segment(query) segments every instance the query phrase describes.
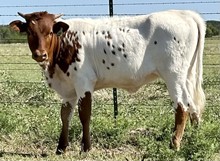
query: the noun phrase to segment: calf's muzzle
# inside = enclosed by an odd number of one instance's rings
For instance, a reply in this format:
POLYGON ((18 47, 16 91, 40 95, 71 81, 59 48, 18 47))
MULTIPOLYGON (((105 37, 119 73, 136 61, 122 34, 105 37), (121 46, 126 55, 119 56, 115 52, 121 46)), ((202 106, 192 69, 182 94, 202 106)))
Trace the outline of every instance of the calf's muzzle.
POLYGON ((48 60, 48 55, 46 51, 42 50, 43 51, 37 50, 36 51, 32 53, 32 58, 38 62, 40 62, 48 60))

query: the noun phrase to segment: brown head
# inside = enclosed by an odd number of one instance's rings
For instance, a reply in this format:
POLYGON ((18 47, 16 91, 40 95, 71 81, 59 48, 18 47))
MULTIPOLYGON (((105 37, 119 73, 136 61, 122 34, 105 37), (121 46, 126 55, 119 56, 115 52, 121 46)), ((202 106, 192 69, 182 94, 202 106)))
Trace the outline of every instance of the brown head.
POLYGON ((58 33, 61 29, 64 33, 69 27, 66 23, 62 22, 55 22, 56 19, 62 16, 63 15, 58 15, 50 14, 46 12, 36 12, 28 14, 23 14, 18 12, 18 14, 26 20, 26 22, 23 22, 19 20, 16 20, 10 23, 10 28, 16 31, 21 32, 26 32, 27 34, 28 41, 29 47, 32 53, 32 58, 38 62, 42 63, 52 61, 54 52, 58 52, 57 49, 58 44, 57 31, 58 33))

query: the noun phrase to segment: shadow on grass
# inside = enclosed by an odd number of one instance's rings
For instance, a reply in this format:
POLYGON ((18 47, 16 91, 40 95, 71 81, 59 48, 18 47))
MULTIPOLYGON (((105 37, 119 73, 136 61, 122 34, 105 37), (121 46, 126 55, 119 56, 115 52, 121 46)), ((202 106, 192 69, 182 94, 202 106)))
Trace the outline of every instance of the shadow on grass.
POLYGON ((39 154, 25 153, 11 152, 0 151, 0 157, 3 157, 5 155, 16 156, 14 155, 25 157, 33 157, 37 158, 38 157, 42 157, 43 158, 49 156, 45 153, 39 154))

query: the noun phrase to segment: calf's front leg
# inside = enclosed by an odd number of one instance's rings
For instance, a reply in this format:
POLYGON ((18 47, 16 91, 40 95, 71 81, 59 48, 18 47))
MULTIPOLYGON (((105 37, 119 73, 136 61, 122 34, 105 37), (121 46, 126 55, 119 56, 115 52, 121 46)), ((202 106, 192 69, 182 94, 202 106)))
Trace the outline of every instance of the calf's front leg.
POLYGON ((68 140, 69 128, 71 117, 72 117, 73 109, 72 105, 68 102, 64 104, 62 104, 61 109, 61 113, 62 129, 60 136, 58 145, 56 153, 57 154, 59 155, 65 153, 66 148, 68 145, 68 140))
POLYGON ((83 131, 82 142, 82 151, 86 152, 90 150, 91 146, 90 135, 90 131, 89 124, 90 126, 91 109, 91 105, 92 101, 91 94, 90 92, 85 92, 85 96, 79 100, 78 105, 78 110, 80 119, 82 126, 83 131))

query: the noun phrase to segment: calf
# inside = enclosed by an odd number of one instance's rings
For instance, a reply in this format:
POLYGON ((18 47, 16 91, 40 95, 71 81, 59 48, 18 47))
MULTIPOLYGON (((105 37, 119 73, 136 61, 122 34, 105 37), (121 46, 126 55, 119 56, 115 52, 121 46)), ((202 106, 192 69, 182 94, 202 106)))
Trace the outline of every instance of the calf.
POLYGON ((198 123, 200 120, 205 101, 205 97, 202 87, 202 75, 203 69, 202 65, 205 31, 205 23, 199 15, 191 11, 183 11, 171 10, 140 16, 118 18, 107 18, 94 20, 90 19, 81 19, 57 20, 62 15, 56 15, 45 12, 37 12, 29 14, 17 13, 27 21, 25 22, 17 20, 10 23, 10 27, 17 31, 27 33, 29 47, 32 53, 32 58, 37 61, 44 71, 45 77, 49 87, 53 88, 63 99, 63 104, 61 108, 61 112, 62 128, 56 153, 59 154, 64 153, 68 144, 68 131, 70 122, 74 107, 78 102, 78 110, 83 132, 82 141, 82 151, 88 151, 91 147, 89 126, 90 122, 92 97, 94 91, 99 89, 112 87, 121 88, 131 92, 135 92, 143 85, 160 77, 164 80, 168 89, 170 97, 174 103, 175 115, 175 120, 174 133, 171 141, 171 145, 178 150, 180 145, 188 115, 189 113, 191 120, 198 123), (61 29, 63 33, 59 36, 57 34, 61 29))

